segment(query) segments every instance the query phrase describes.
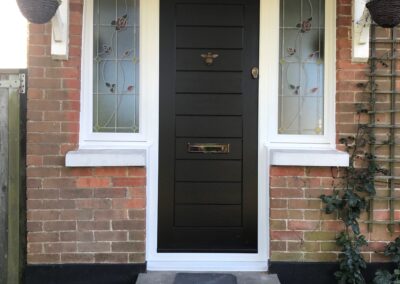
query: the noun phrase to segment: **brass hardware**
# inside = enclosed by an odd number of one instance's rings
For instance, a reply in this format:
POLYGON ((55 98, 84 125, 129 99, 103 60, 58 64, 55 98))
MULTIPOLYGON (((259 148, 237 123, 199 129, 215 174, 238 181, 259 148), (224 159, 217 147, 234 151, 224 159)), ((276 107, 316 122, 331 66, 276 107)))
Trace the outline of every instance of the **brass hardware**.
POLYGON ((193 143, 195 144, 188 143, 187 146, 187 151, 190 153, 194 153, 215 154, 226 154, 230 152, 230 144, 226 144, 208 143, 193 143))
POLYGON ((201 54, 201 56, 204 60, 204 62, 208 65, 212 65, 214 62, 214 58, 215 60, 218 56, 219 58, 219 54, 214 54, 211 52, 206 53, 208 54, 201 54))
POLYGON ((251 74, 253 79, 257 79, 259 76, 259 71, 258 67, 253 67, 251 70, 251 74))

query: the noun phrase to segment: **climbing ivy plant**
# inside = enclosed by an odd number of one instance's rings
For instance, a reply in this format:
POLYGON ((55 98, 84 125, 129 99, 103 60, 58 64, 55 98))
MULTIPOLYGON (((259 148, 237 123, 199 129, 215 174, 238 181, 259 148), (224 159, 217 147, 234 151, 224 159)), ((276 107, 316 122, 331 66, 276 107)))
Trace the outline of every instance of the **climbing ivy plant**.
MULTIPOLYGON (((341 249, 341 253, 339 256, 339 270, 334 274, 339 284, 362 284, 366 283, 361 271, 366 268, 366 263, 361 253, 362 248, 368 244, 364 235, 361 234, 359 221, 361 214, 368 209, 368 199, 372 198, 376 195, 374 180, 376 174, 388 175, 388 170, 380 166, 375 159, 376 157, 369 152, 369 145, 375 143, 376 139, 368 125, 361 123, 362 116, 369 112, 368 106, 361 104, 356 104, 357 120, 357 130, 355 135, 341 138, 339 142, 344 145, 345 149, 350 154, 349 166, 339 171, 332 194, 328 195, 321 195, 321 199, 324 204, 324 212, 327 214, 337 214, 338 218, 343 221, 345 228, 336 238, 336 243, 341 249)), ((400 236, 395 241, 388 244, 385 249, 384 255, 390 257, 397 267, 392 273, 386 270, 378 270, 375 275, 374 284, 400 284, 400 236)), ((360 88, 377 88, 360 82, 357 86, 360 88)), ((390 141, 381 141, 382 145, 386 145, 390 141)))
MULTIPOLYGON (((361 118, 364 113, 369 112, 367 108, 361 104, 356 105, 358 120, 358 128, 355 136, 351 136, 340 139, 340 143, 344 145, 345 149, 350 154, 350 159, 349 166, 341 170, 337 177, 334 189, 332 195, 322 195, 321 198, 324 204, 324 211, 328 214, 337 214, 339 218, 345 225, 345 230, 340 233, 336 238, 336 242, 342 249, 339 258, 339 270, 334 274, 339 284, 363 284, 365 281, 361 272, 366 267, 366 263, 361 254, 361 250, 367 243, 365 236, 361 234, 359 220, 362 213, 366 211, 369 198, 375 196, 374 176, 378 173, 384 173, 385 169, 381 168, 375 161, 374 156, 368 152, 368 143, 372 143, 376 140, 367 125, 361 123, 361 118)), ((391 282, 384 282, 387 284, 391 282)))
MULTIPOLYGON (((339 218, 345 225, 345 230, 340 233, 336 239, 336 244, 342 248, 339 257, 339 270, 334 274, 339 283, 361 284, 365 282, 361 272, 366 267, 366 263, 361 254, 361 248, 367 245, 366 237, 361 234, 359 221, 361 214, 367 210, 368 200, 375 195, 375 176, 378 174, 388 175, 388 170, 380 166, 376 161, 376 157, 369 152, 369 145, 376 142, 375 136, 368 125, 361 123, 362 115, 369 113, 368 105, 356 104, 356 108, 358 125, 356 135, 341 138, 339 142, 344 145, 345 149, 350 155, 349 166, 343 169, 336 178, 335 186, 331 195, 322 195, 321 199, 324 204, 324 211, 328 214, 337 214, 339 218)), ((383 284, 400 283, 400 266, 393 275, 386 271, 378 271, 375 281, 376 284, 383 284)), ((400 239, 397 247, 393 244, 388 246, 385 255, 394 255, 394 247, 399 248, 397 252, 398 262, 400 265, 400 239)), ((376 88, 376 86, 362 83, 356 85, 360 88, 376 88)))
POLYGON ((341 232, 336 241, 337 244, 342 247, 342 252, 339 258, 339 264, 340 270, 335 273, 338 283, 365 283, 364 279, 361 273, 361 269, 366 269, 366 264, 361 254, 361 248, 366 245, 367 245, 367 241, 363 235, 351 235, 346 232, 341 232))
MULTIPOLYGON (((376 93, 382 92, 372 75, 368 82, 361 82, 356 85, 364 93, 371 94, 368 103, 355 104, 357 119, 357 129, 355 135, 341 138, 340 143, 344 145, 345 149, 350 154, 349 166, 339 171, 332 194, 328 195, 322 195, 321 199, 324 204, 324 211, 328 214, 337 214, 338 218, 343 221, 345 228, 336 238, 337 244, 342 248, 339 258, 339 270, 335 274, 339 284, 361 284, 366 282, 361 272, 366 267, 366 263, 361 254, 362 248, 367 245, 366 237, 361 234, 359 221, 361 214, 367 210, 369 201, 375 196, 375 179, 376 175, 388 176, 390 171, 380 166, 374 154, 377 148, 394 144, 393 132, 387 139, 382 141, 382 134, 378 142, 376 141, 373 128, 376 123, 375 115, 369 116, 375 111, 376 93), (368 120, 370 124, 362 122, 368 120)), ((391 258, 398 265, 393 273, 382 270, 377 271, 374 284, 400 284, 400 237, 395 242, 389 243, 383 254, 391 258)), ((380 57, 376 57, 376 46, 371 49, 370 73, 374 74, 390 67, 392 74, 396 63, 396 51, 394 45, 387 53, 383 53, 380 57)), ((396 82, 392 82, 390 92, 396 92, 396 82)), ((395 35, 394 29, 391 33, 393 43, 395 35)), ((395 109, 395 105, 391 105, 390 110, 395 109)), ((383 74, 387 74, 386 70, 383 74)))
MULTIPOLYGON (((368 210, 368 204, 373 200, 376 193, 375 188, 375 182, 376 176, 381 176, 391 180, 394 174, 393 167, 395 153, 392 145, 398 146, 394 129, 398 128, 396 118, 393 114, 398 112, 397 101, 394 96, 398 94, 398 62, 399 56, 397 43, 399 38, 396 34, 396 29, 391 30, 389 39, 381 39, 376 36, 376 25, 371 25, 371 48, 369 64, 368 82, 361 82, 356 85, 365 94, 369 94, 369 102, 364 104, 356 104, 357 122, 357 130, 354 136, 344 137, 340 139, 350 157, 349 166, 339 171, 332 194, 321 196, 325 213, 330 214, 337 214, 338 218, 343 221, 345 228, 336 238, 336 242, 341 248, 341 253, 339 257, 339 270, 335 274, 339 284, 361 284, 366 282, 361 272, 366 267, 366 263, 361 254, 362 248, 367 245, 366 237, 361 234, 359 221, 362 213, 368 210), (376 111, 377 95, 390 95, 390 103, 387 110, 380 109, 379 113, 390 114, 390 124, 381 123, 376 111), (375 152, 379 147, 390 146, 391 164, 387 170, 379 165, 375 156, 375 152), (373 129, 379 126, 387 130, 386 141, 383 135, 379 135, 379 142, 375 137, 373 129), (377 83, 386 80, 389 84, 380 88, 377 83), (367 120, 369 124, 362 121, 367 120)), ((378 270, 373 284, 400 284, 400 237, 388 244, 383 254, 391 258, 398 268, 391 273, 385 270, 378 270)), ((393 194, 393 182, 389 181, 388 186, 393 194)), ((393 217, 388 225, 393 225, 393 217)), ((374 220, 369 220, 372 224, 374 220)))
POLYGON ((392 273, 386 270, 378 270, 375 275, 374 282, 374 284, 400 284, 400 237, 397 237, 394 242, 389 243, 386 247, 384 253, 384 255, 390 257, 397 267, 392 273))

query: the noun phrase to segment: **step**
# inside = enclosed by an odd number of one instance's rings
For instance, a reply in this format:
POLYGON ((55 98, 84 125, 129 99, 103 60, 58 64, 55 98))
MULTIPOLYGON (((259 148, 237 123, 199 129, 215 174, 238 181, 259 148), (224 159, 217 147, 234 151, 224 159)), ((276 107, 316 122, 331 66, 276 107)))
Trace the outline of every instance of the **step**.
MULTIPOLYGON (((280 284, 278 277, 274 274, 269 274, 265 272, 199 272, 193 272, 192 279, 188 280, 187 284, 228 284, 232 283, 231 279, 232 279, 231 275, 235 276, 238 284, 280 284), (222 274, 218 277, 221 281, 207 281, 204 279, 210 279, 204 275, 198 275, 200 274, 222 274), (199 280, 204 282, 196 282, 196 275, 199 280)), ((151 272, 143 273, 139 274, 136 284, 174 284, 177 273, 182 273, 180 272, 175 272, 153 271, 151 272)), ((180 275, 177 280, 179 281, 178 284, 184 284, 183 279, 189 279, 187 275, 180 275)), ((186 274, 191 272, 181 272, 186 274)))

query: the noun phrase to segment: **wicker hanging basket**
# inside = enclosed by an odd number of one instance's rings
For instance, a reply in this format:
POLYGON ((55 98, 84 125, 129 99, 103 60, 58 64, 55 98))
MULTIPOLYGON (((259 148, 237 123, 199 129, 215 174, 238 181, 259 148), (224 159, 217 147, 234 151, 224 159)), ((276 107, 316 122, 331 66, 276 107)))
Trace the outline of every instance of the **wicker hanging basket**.
POLYGON ((17 0, 17 3, 21 12, 28 21, 34 23, 39 24, 43 24, 49 22, 56 12, 61 2, 60 0, 17 0))
POLYGON ((372 0, 365 5, 368 9, 374 22, 380 26, 386 28, 392 28, 396 26, 400 23, 400 0, 372 0))

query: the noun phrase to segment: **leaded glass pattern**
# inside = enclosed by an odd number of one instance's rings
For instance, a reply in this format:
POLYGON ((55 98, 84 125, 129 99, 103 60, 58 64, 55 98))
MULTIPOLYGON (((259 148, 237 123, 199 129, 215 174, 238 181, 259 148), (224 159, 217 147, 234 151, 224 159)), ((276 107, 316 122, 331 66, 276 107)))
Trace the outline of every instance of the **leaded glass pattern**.
POLYGON ((93 132, 130 133, 139 133, 139 0, 94 0, 93 41, 93 132))
POLYGON ((278 134, 311 135, 324 135, 324 129, 324 28, 325 24, 324 13, 325 9, 324 0, 280 0, 280 36, 279 89, 279 105, 278 134))

